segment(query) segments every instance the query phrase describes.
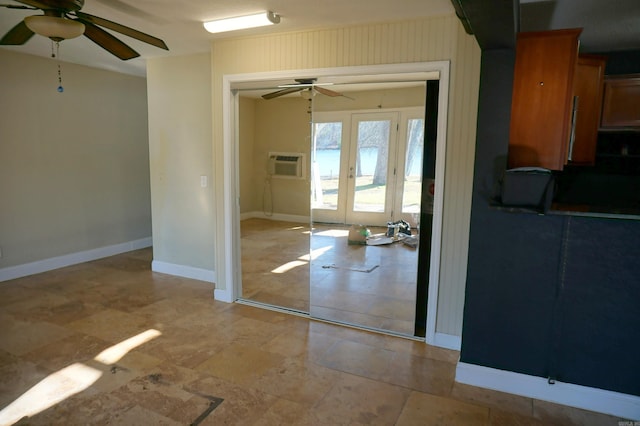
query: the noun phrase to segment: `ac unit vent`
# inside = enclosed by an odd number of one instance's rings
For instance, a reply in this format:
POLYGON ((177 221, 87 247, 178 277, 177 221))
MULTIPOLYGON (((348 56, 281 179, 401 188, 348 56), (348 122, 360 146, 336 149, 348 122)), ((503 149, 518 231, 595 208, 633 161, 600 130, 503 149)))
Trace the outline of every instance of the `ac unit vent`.
POLYGON ((269 154, 268 171, 269 175, 275 177, 294 178, 301 179, 305 178, 305 168, 304 153, 293 153, 271 152, 269 154))

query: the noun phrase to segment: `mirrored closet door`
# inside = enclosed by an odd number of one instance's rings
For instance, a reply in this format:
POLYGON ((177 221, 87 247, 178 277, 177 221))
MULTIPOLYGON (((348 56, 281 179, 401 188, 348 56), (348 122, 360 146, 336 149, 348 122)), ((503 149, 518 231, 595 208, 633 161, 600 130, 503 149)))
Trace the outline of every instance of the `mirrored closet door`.
POLYGON ((408 336, 413 335, 415 330, 420 209, 421 202, 425 88, 424 81, 400 84, 379 84, 368 87, 343 87, 349 98, 315 96, 313 104, 311 163, 311 214, 312 220, 310 286, 310 314, 314 317, 408 336))
POLYGON ((241 290, 239 296, 244 300, 303 313, 309 313, 309 271, 310 223, 308 162, 310 153, 310 103, 299 94, 274 96, 283 89, 275 85, 263 85, 236 91, 238 129, 237 152, 237 184, 239 199, 241 290))
POLYGON ((267 84, 254 83, 237 88, 237 184, 239 196, 241 300, 307 314, 311 317, 413 337, 415 328, 418 263, 423 180, 424 126, 426 85, 424 81, 394 83, 322 85, 304 81, 280 81, 267 84), (355 229, 359 229, 361 238, 350 238, 355 229))

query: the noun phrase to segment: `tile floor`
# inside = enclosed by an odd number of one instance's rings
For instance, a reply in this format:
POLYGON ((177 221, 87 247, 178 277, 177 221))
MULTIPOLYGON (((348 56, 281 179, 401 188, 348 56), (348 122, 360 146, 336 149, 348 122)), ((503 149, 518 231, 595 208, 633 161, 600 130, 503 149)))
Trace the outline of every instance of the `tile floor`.
MULTIPOLYGON (((296 223, 258 219, 249 219, 241 221, 241 232, 243 297, 250 300, 306 312, 317 318, 341 322, 413 336, 415 317, 415 306, 418 250, 399 243, 377 246, 348 245, 348 226, 315 224, 311 234, 309 227, 296 223)), ((386 228, 371 228, 372 233, 384 233, 386 228)))
POLYGON ((212 284, 150 272, 151 249, 145 249, 15 280, 0 283, 0 424, 41 425, 366 425, 618 425, 618 418, 454 383, 454 373, 458 353, 401 338, 376 334, 238 304, 228 304, 212 300, 212 284))

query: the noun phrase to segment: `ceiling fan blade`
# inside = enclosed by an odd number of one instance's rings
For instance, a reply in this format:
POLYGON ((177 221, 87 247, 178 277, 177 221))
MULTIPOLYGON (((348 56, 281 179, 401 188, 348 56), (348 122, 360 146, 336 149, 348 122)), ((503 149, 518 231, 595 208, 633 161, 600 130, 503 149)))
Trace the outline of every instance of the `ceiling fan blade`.
POLYGON ((37 10, 38 8, 31 7, 18 5, 6 4, 0 4, 0 7, 8 8, 13 9, 33 10, 37 10))
POLYGON ((0 41, 0 45, 21 45, 27 42, 35 33, 29 29, 23 21, 21 21, 8 32, 6 33, 0 41))
MULTIPOLYGON (((51 7, 51 5, 50 5, 45 2, 33 0, 15 0, 16 2, 24 4, 33 8, 40 9, 52 8, 51 7)), ((17 9, 20 6, 16 6, 17 9)))
POLYGON ((169 50, 164 41, 158 38, 123 25, 92 15, 77 11, 74 14, 79 20, 86 24, 88 23, 101 26, 141 41, 166 50, 169 50))
POLYGON ((84 35, 106 50, 122 60, 128 60, 140 56, 139 53, 106 31, 89 22, 81 21, 85 24, 85 30, 84 35))
POLYGON ((263 99, 267 100, 275 98, 286 95, 287 94, 298 92, 306 89, 308 87, 290 87, 281 90, 263 95, 262 96, 263 99))
POLYGON ((327 96, 334 97, 343 96, 343 94, 324 88, 320 86, 314 86, 314 89, 318 91, 320 93, 327 96))
POLYGON ((332 97, 336 97, 341 96, 339 97, 344 97, 351 100, 355 100, 355 99, 342 93, 331 90, 318 86, 314 86, 314 89, 318 91, 319 93, 332 97))

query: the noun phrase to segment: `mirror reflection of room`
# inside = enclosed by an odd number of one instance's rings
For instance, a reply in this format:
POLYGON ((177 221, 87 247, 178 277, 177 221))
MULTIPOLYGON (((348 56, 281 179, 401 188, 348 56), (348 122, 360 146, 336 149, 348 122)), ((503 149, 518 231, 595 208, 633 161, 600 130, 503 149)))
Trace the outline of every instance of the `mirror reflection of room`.
POLYGON ((416 287, 423 156, 425 81, 415 82, 319 86, 322 90, 315 90, 313 86, 283 95, 272 95, 284 89, 277 86, 260 90, 243 90, 239 92, 239 172, 242 299, 308 314, 313 317, 405 335, 414 335, 416 287), (368 233, 363 241, 357 242, 349 239, 349 231, 357 226, 368 233))

